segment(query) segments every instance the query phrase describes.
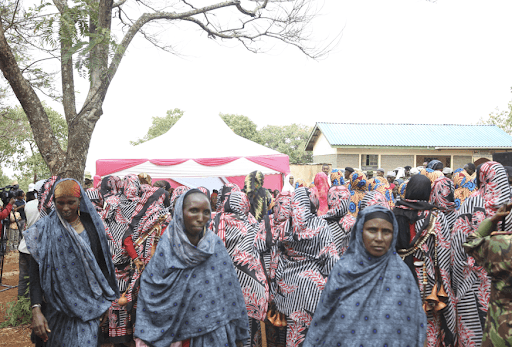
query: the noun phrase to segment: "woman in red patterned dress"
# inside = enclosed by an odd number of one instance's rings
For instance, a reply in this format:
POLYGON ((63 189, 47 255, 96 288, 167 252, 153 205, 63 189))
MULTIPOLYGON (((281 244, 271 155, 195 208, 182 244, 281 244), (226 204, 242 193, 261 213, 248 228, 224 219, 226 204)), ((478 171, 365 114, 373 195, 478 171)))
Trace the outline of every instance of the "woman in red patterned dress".
POLYGON ((450 238, 450 231, 446 218, 442 212, 436 211, 433 205, 429 203, 431 188, 431 181, 425 175, 414 175, 408 183, 405 199, 399 200, 393 211, 398 222, 399 232, 397 243, 397 251, 410 269, 418 284, 427 316, 427 347, 456 346, 455 298, 451 285, 450 238), (436 293, 438 301, 433 300, 436 293))
POLYGON ((235 267, 244 297, 251 327, 251 339, 244 344, 248 346, 261 347, 261 337, 260 322, 265 320, 269 301, 269 288, 266 275, 259 252, 255 246, 260 225, 249 212, 249 200, 245 193, 232 191, 224 203, 223 212, 217 213, 210 226, 211 230, 223 241, 235 267))
MULTIPOLYGON (((455 224, 452 231, 452 241, 451 256, 453 273, 452 278, 452 283, 457 300, 457 325, 458 341, 460 346, 480 346, 482 340, 490 294, 491 282, 484 268, 476 264, 474 258, 468 255, 463 248, 467 236, 475 232, 483 220, 494 216, 500 206, 510 201, 510 189, 507 174, 503 166, 499 163, 492 161, 488 161, 477 168, 477 180, 478 192, 467 198, 459 210, 455 224)), ((509 229, 512 223, 506 223, 509 229)))
POLYGON ((303 343, 314 312, 330 271, 339 258, 329 226, 325 220, 315 215, 318 204, 318 198, 310 199, 310 192, 305 188, 298 188, 292 200, 291 220, 287 221, 284 230, 283 251, 276 274, 277 291, 274 300, 278 311, 287 315, 287 330, 286 343, 287 347, 300 347, 303 343))

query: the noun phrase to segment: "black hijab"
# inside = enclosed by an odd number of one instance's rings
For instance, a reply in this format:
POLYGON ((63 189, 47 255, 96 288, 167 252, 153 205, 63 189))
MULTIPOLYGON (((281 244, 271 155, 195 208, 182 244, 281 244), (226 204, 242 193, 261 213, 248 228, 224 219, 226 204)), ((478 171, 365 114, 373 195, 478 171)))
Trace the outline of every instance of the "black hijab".
MULTIPOLYGON (((396 205, 393 211, 397 220, 399 229, 396 246, 397 249, 408 249, 414 244, 425 228, 427 228, 430 222, 431 212, 434 206, 428 202, 431 190, 431 183, 429 178, 423 175, 414 175, 408 182, 405 199, 399 200, 396 205), (410 230, 411 226, 421 219, 425 219, 418 231, 417 229, 415 238, 411 241, 411 234, 410 230)), ((416 279, 416 273, 414 270, 414 260, 412 254, 404 259, 416 279)))

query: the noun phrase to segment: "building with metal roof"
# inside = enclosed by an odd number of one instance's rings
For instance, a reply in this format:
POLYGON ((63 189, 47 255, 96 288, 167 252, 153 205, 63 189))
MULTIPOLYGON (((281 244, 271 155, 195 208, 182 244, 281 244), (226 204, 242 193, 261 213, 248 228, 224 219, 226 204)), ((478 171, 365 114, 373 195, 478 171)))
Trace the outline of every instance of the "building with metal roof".
POLYGON ((412 166, 421 166, 425 162, 435 159, 442 161, 444 165, 453 168, 463 167, 466 163, 473 162, 477 165, 491 159, 493 153, 512 150, 512 137, 495 125, 420 124, 386 123, 336 123, 318 122, 313 129, 306 145, 306 150, 313 151, 313 162, 318 163, 329 163, 334 168, 342 168, 349 166, 366 170, 382 167, 387 171, 397 167, 412 166))

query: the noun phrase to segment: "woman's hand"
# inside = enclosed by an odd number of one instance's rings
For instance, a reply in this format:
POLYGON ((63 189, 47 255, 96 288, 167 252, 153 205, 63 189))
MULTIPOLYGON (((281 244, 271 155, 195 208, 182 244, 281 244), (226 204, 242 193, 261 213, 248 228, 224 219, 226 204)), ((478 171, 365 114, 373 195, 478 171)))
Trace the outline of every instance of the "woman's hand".
POLYGON ((47 320, 46 319, 42 313, 40 307, 34 307, 32 310, 33 317, 32 318, 32 328, 35 334, 45 342, 49 341, 48 340, 48 336, 47 333, 51 332, 48 326, 47 320))
POLYGON ((512 209, 512 202, 511 202, 506 205, 502 205, 498 210, 495 215, 490 218, 491 222, 495 225, 505 217, 509 214, 512 209))
POLYGON ((138 271, 138 272, 142 272, 143 268, 144 268, 144 264, 143 261, 138 258, 136 258, 133 262, 135 265, 138 271))

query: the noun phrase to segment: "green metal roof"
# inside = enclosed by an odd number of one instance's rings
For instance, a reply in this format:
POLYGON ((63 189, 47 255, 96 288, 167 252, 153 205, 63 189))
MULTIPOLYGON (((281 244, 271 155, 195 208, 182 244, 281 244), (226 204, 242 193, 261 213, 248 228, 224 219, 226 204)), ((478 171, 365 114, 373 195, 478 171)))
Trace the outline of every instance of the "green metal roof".
POLYGON ((337 123, 317 122, 306 145, 306 150, 311 150, 321 132, 332 147, 371 147, 376 146, 418 148, 440 148, 444 147, 485 149, 500 148, 512 148, 512 137, 495 125, 467 125, 445 124, 417 124, 383 123, 337 123))

